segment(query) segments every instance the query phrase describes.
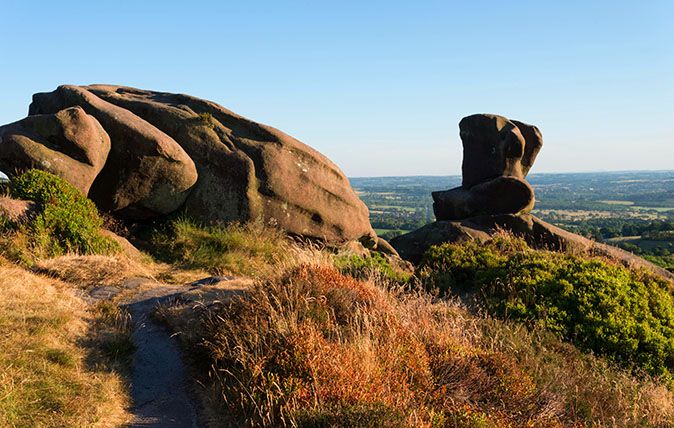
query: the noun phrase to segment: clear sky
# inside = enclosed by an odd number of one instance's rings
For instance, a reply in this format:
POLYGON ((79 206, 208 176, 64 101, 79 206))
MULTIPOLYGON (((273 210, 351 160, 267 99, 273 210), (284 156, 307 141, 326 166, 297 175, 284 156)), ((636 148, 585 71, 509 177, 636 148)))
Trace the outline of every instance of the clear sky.
POLYGON ((461 150, 457 123, 465 115, 488 111, 538 125, 546 141, 533 172, 656 169, 674 169, 674 1, 463 1, 250 1, 106 1, 26 1, 0 0, 0 124, 25 117, 32 92, 51 91, 59 84, 113 83, 171 92, 182 92, 213 100, 248 118, 279 128, 323 152, 351 176, 456 174, 460 172, 461 150))

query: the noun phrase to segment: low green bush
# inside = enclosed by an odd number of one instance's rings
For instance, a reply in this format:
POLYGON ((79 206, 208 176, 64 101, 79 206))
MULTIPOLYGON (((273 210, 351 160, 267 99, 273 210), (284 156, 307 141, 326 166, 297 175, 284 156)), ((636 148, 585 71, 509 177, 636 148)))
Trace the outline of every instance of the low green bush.
POLYGON ((674 369, 674 299, 670 282, 647 272, 632 270, 599 258, 577 256, 565 253, 532 250, 520 239, 503 237, 486 244, 473 242, 439 245, 428 250, 417 272, 427 288, 458 292, 472 291, 490 313, 499 317, 539 324, 581 348, 609 358, 626 366, 634 366, 670 380, 674 369))
POLYGON ((343 274, 348 275, 361 280, 367 279, 373 276, 377 276, 390 281, 398 283, 406 283, 411 279, 411 274, 394 268, 382 253, 372 252, 371 255, 363 257, 355 254, 349 255, 340 255, 335 257, 334 262, 336 268, 343 274))
POLYGON ((11 180, 10 193, 13 198, 34 201, 36 205, 36 212, 25 225, 11 225, 18 232, 26 235, 34 251, 43 255, 52 256, 70 252, 84 254, 109 253, 118 250, 119 246, 115 241, 102 235, 100 231, 103 222, 93 202, 66 181, 52 174, 38 170, 30 170, 11 180))

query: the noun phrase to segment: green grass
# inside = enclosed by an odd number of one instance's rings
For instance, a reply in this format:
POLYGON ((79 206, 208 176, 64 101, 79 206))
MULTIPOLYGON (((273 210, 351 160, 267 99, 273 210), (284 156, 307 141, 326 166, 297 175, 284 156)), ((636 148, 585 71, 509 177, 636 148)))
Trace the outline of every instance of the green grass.
POLYGON ((390 233, 394 233, 403 234, 410 232, 410 230, 400 229, 374 229, 378 236, 379 235, 390 233))
POLYGON ((634 202, 625 200, 600 200, 596 202, 607 204, 610 205, 619 205, 630 206, 634 205, 634 202))
POLYGON ((187 218, 179 218, 174 220, 162 231, 155 232, 152 241, 161 258, 184 267, 205 269, 213 274, 233 274, 248 275, 256 277, 263 276, 273 270, 275 265, 282 262, 288 255, 289 245, 284 234, 280 230, 257 223, 242 224, 233 224, 226 226, 203 226, 187 218))
POLYGON ((581 349, 605 356, 627 367, 633 367, 670 380, 674 371, 674 301, 671 282, 642 271, 634 271, 598 258, 581 257, 568 254, 533 250, 519 239, 503 237, 488 244, 469 243, 461 244, 444 244, 428 250, 418 271, 427 288, 436 288, 444 292, 474 293, 479 302, 491 313, 502 318, 518 320, 542 327, 577 345, 581 349))

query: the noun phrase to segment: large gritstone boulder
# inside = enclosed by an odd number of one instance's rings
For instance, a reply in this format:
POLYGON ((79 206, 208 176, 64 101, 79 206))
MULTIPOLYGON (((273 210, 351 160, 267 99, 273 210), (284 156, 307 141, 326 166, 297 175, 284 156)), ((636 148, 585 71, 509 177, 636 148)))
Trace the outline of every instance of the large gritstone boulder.
POLYGON ((64 178, 85 194, 89 192, 90 187, 105 164, 111 146, 109 137, 96 119, 88 114, 80 107, 73 107, 59 111, 54 114, 34 115, 13 123, 0 127, 0 169, 12 175, 16 172, 32 168, 41 169, 64 178))
POLYGON ((102 210, 114 212, 120 217, 135 218, 146 218, 175 211, 182 205, 197 179, 197 173, 194 163, 181 147, 172 138, 141 118, 125 109, 107 102, 90 92, 87 88, 67 85, 58 87, 54 92, 34 94, 29 110, 30 115, 55 113, 67 107, 79 106, 90 115, 97 119, 110 137, 111 148, 106 164, 90 188, 89 196, 102 210))
POLYGON ((542 146, 542 137, 540 131, 534 126, 517 121, 511 121, 501 116, 486 114, 476 114, 462 119, 459 125, 464 151, 462 168, 463 182, 461 187, 447 191, 433 192, 435 216, 439 220, 457 220, 485 214, 515 214, 529 212, 534 206, 534 193, 525 178, 542 146))
POLYGON ((112 146, 106 165, 91 187, 90 196, 101 208, 127 218, 143 218, 171 212, 180 207, 190 216, 205 223, 245 222, 259 220, 275 223, 290 233, 335 243, 359 240, 371 248, 377 247, 377 239, 369 221, 368 209, 358 197, 339 168, 325 157, 310 147, 274 128, 248 120, 212 102, 186 95, 156 92, 112 85, 62 86, 53 92, 34 95, 30 114, 52 113, 73 105, 79 105, 89 114, 97 118, 110 137, 112 146))
POLYGON ((367 208, 354 192, 345 176, 334 163, 310 147, 274 128, 248 120, 212 102, 186 95, 155 92, 117 86, 93 85, 87 89, 105 101, 125 109, 142 118, 177 141, 195 162, 200 177, 185 204, 187 214, 207 222, 248 221, 258 219, 275 222, 289 232, 332 242, 348 241, 373 236, 367 208))

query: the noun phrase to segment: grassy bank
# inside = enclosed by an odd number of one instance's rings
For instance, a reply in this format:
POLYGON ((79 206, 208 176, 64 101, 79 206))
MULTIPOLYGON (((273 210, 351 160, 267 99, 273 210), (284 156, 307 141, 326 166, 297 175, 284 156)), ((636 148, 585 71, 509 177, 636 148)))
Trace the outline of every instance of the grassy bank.
POLYGON ((127 332, 116 314, 105 315, 98 309, 88 309, 82 300, 74 296, 67 284, 37 276, 3 262, 0 266, 0 324, 2 331, 0 339, 0 426, 13 427, 62 426, 116 426, 126 421, 127 396, 122 378, 110 369, 110 363, 116 356, 103 353, 97 349, 114 351, 122 344, 127 343, 127 332), (91 330, 95 325, 105 326, 92 335, 91 330))
POLYGON ((161 312, 162 318, 180 332, 209 398, 207 402, 222 421, 251 426, 411 426, 486 427, 528 426, 545 427, 578 426, 668 426, 674 423, 674 397, 668 389, 646 375, 636 377, 601 358, 591 357, 540 328, 530 330, 521 324, 472 315, 454 300, 438 300, 424 292, 407 292, 369 280, 359 281, 339 273, 334 267, 323 264, 295 266, 273 279, 260 281, 246 295, 218 301, 218 305, 179 302, 161 312))

